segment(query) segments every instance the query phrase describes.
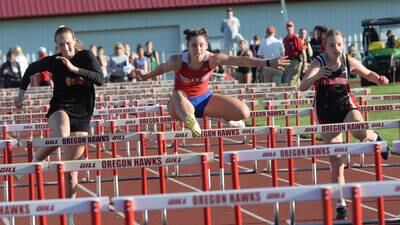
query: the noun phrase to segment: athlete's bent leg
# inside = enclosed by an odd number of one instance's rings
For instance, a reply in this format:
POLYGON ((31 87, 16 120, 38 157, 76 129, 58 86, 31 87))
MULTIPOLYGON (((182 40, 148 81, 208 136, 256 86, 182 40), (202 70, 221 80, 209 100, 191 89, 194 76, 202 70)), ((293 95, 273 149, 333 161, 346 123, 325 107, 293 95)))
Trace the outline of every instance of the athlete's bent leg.
MULTIPOLYGON (((345 157, 340 155, 336 156, 334 156, 330 157, 331 171, 331 182, 333 183, 337 183, 344 186, 345 182, 344 170, 345 166, 345 157)), ((340 133, 322 133, 321 136, 324 144, 333 144, 342 143, 342 134, 340 133)), ((337 211, 336 219, 347 219, 347 211, 346 204, 344 199, 341 195, 337 202, 336 212, 337 211)))
MULTIPOLYGON (((369 141, 375 141, 377 136, 375 132, 371 130, 362 130, 358 131, 353 131, 351 132, 352 136, 362 142, 369 141)), ((348 112, 344 120, 345 123, 356 122, 364 122, 363 116, 362 115, 360 111, 356 110, 352 110, 348 112)))
MULTIPOLYGON (((76 197, 76 193, 78 186, 78 171, 73 171, 71 172, 66 172, 65 175, 65 183, 66 197, 69 198, 74 198, 76 197)), ((64 152, 64 160, 79 160, 82 156, 84 152, 85 148, 85 145, 69 145, 65 147, 64 152)), ((69 214, 67 219, 68 225, 75 225, 74 220, 73 214, 69 214)), ((86 136, 89 134, 86 132, 71 132, 71 136, 86 136)))
POLYGON ((227 121, 235 120, 233 121, 243 120, 247 119, 250 115, 249 109, 245 103, 237 99, 228 96, 218 95, 214 94, 209 100, 208 104, 205 108, 204 113, 205 116, 213 117, 222 118, 227 121))
MULTIPOLYGON (((352 136, 362 142, 371 141, 371 142, 378 141, 383 141, 382 137, 372 130, 362 130, 358 131, 352 131, 352 136)), ((345 122, 364 122, 364 119, 360 111, 356 110, 351 110, 353 111, 348 112, 345 118, 345 122)), ((390 156, 390 152, 389 150, 386 152, 381 152, 381 155, 383 159, 387 160, 390 156)))
POLYGON ((169 112, 175 117, 181 121, 185 122, 185 124, 192 132, 195 136, 200 136, 201 134, 201 130, 200 126, 197 121, 194 114, 195 110, 193 106, 187 98, 187 97, 183 92, 179 90, 174 90, 176 91, 173 91, 169 106, 169 112))
MULTIPOLYGON (((51 138, 52 137, 68 137, 70 134, 70 124, 69 117, 67 113, 61 110, 55 111, 57 112, 52 113, 48 120, 48 124, 50 131, 51 138)), ((34 156, 34 161, 41 161, 43 160, 52 153, 59 147, 57 146, 53 146, 55 147, 49 147, 41 148, 37 150, 34 156)))
MULTIPOLYGON (((66 179, 65 183, 66 187, 66 196, 69 198, 75 198, 78 182, 78 174, 77 170, 72 172, 66 172, 65 174, 66 179)), ((83 154, 85 149, 85 145, 67 145, 69 146, 65 146, 64 155, 64 160, 77 160, 81 158, 83 154)), ((89 134, 86 132, 71 132, 71 136, 86 136, 89 134)))

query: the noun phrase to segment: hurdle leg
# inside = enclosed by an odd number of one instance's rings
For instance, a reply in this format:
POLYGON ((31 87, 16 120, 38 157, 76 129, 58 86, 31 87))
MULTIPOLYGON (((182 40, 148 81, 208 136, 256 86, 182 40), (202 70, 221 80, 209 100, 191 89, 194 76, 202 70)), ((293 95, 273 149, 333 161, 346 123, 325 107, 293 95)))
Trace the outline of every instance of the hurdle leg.
MULTIPOLYGON (((346 161, 347 165, 347 168, 351 168, 352 167, 351 162, 351 156, 349 153, 346 158, 347 162, 346 161)), ((350 143, 350 132, 348 131, 346 131, 346 143, 350 143)))
POLYGON ((279 213, 280 209, 279 204, 278 202, 274 204, 274 225, 278 225, 280 224, 279 221, 280 223, 279 218, 279 213))
MULTIPOLYGON (((102 171, 98 170, 96 172, 96 193, 98 197, 102 196, 101 183, 101 172, 102 171)), ((96 157, 97 159, 101 159, 101 152, 102 144, 98 143, 97 145, 96 143, 96 157)), ((96 124, 96 133, 100 135, 101 133, 101 125, 100 121, 97 121, 96 124)))
POLYGON ((59 146, 56 151, 57 151, 57 155, 58 161, 62 161, 61 149, 59 146))
POLYGON ((167 225, 167 209, 163 209, 161 213, 162 213, 162 223, 163 225, 167 225))
MULTIPOLYGON (((9 181, 10 177, 11 176, 8 175, 4 176, 4 198, 6 202, 9 202, 10 197, 9 192, 9 181)), ((8 164, 8 153, 7 149, 4 149, 3 155, 4 163, 4 164, 8 164)))
POLYGON ((360 156, 360 168, 364 168, 365 162, 365 157, 364 153, 361 153, 360 156))
MULTIPOLYGON (((179 150, 179 145, 178 140, 173 140, 173 146, 175 155, 178 155, 179 153, 178 148, 179 150)), ((175 166, 175 170, 174 172, 176 177, 178 177, 180 173, 179 170, 179 165, 177 165, 175 166)), ((172 129, 173 131, 177 131, 177 127, 176 122, 173 122, 172 125, 172 129)))
POLYGON ((315 186, 316 185, 318 184, 317 179, 317 166, 315 160, 315 158, 312 158, 313 162, 312 163, 312 182, 315 186))
MULTIPOLYGON (((34 200, 34 192, 35 194, 34 185, 34 175, 35 174, 32 173, 28 174, 29 184, 29 200, 34 200)), ((32 140, 28 140, 30 141, 27 141, 28 158, 28 162, 32 162, 33 155, 32 140)), ((36 223, 35 216, 31 216, 30 219, 30 225, 35 225, 36 223)))
POLYGON ((127 157, 130 157, 131 156, 130 151, 130 141, 127 141, 126 144, 126 149, 127 157))
MULTIPOLYGON (((257 149, 256 145, 257 141, 256 135, 253 135, 252 138, 252 146, 254 150, 258 150, 257 149)), ((255 160, 253 165, 253 169, 255 173, 257 172, 258 168, 258 162, 259 161, 255 160)), ((254 112, 256 109, 256 103, 257 102, 253 101, 251 103, 251 108, 254 112)), ((254 117, 255 118, 251 118, 252 122, 252 126, 256 126, 256 118, 254 117)))
POLYGON ((296 213, 296 206, 294 201, 291 201, 290 204, 290 225, 295 225, 296 223, 295 224, 296 215, 295 217, 296 213))
MULTIPOLYGON (((293 159, 289 159, 288 161, 289 183, 290 186, 294 186, 295 181, 294 174, 294 161, 293 159)), ((295 205, 295 201, 291 201, 290 204, 290 225, 295 225, 296 209, 295 205)), ((290 128, 287 131, 287 147, 292 147, 293 145, 293 130, 294 129, 290 128)))
MULTIPOLYGON (((238 159, 236 154, 232 154, 231 157, 232 178, 232 183, 233 189, 238 190, 239 190, 240 186, 238 163, 238 159)), ((235 212, 235 217, 236 223, 237 225, 241 225, 242 223, 242 216, 241 207, 240 205, 236 205, 234 206, 235 212)))
MULTIPOLYGON (((118 197, 119 195, 119 174, 117 169, 113 169, 113 182, 114 192, 114 196, 118 197)), ((112 147, 112 154, 113 158, 117 158, 117 143, 113 142, 111 143, 112 147)), ((116 130, 115 123, 115 121, 111 121, 111 133, 114 134, 115 134, 116 130)))
MULTIPOLYGON (((274 187, 278 187, 278 166, 276 158, 275 160, 271 160, 272 164, 272 186, 274 187)), ((274 206, 274 219, 275 225, 279 225, 279 217, 280 211, 279 202, 276 202, 274 206)), ((276 129, 275 127, 271 127, 270 130, 271 143, 271 147, 272 149, 276 148, 276 129)))
MULTIPOLYGON (((84 156, 87 161, 89 158, 88 146, 86 143, 84 151, 84 156)), ((91 179, 90 178, 90 170, 87 170, 86 173, 86 179, 89 183, 91 179)))
POLYGON ((118 175, 115 175, 113 180, 114 192, 114 196, 118 197, 119 195, 119 186, 118 184, 119 180, 118 175))
MULTIPOLYGON (((166 192, 166 183, 165 176, 166 178, 165 168, 161 166, 160 168, 159 166, 160 187, 160 192, 161 194, 165 194, 166 192)), ((165 142, 163 139, 161 134, 157 134, 157 141, 158 149, 158 153, 160 156, 164 154, 165 152, 165 142)), ((161 213, 162 220, 162 224, 165 225, 167 224, 167 209, 163 209, 161 213)))
MULTIPOLYGON (((225 176, 224 167, 224 141, 222 137, 220 137, 218 138, 219 148, 219 159, 220 177, 220 186, 221 190, 225 190, 225 183, 224 174, 225 176)), ((219 128, 222 128, 222 121, 220 121, 218 125, 219 128)), ((211 176, 209 176, 209 183, 211 187, 211 176)), ((209 167, 209 175, 211 175, 211 172, 209 167)))
POLYGON ((327 188, 326 187, 323 191, 322 196, 323 194, 323 200, 324 218, 324 225, 332 225, 332 211, 331 190, 327 188))

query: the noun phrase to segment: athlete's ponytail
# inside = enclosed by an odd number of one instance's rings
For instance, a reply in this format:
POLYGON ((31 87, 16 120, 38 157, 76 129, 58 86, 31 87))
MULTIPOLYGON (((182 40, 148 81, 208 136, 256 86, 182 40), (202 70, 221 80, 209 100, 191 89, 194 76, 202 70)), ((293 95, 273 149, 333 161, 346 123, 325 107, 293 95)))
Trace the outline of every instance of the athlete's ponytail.
POLYGON ((186 35, 186 39, 188 43, 193 37, 201 36, 204 36, 207 41, 208 41, 208 30, 206 28, 202 28, 198 30, 190 29, 185 29, 183 33, 184 34, 186 35))

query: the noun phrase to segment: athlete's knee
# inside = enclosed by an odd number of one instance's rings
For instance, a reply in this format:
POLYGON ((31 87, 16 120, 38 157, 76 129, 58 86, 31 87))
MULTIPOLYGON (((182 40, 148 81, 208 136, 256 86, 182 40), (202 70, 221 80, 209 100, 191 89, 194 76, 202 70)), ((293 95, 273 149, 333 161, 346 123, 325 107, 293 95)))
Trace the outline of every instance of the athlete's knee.
POLYGON ((246 106, 242 108, 241 111, 241 117, 244 119, 246 119, 250 117, 250 111, 248 107, 246 106))
POLYGON ((353 137, 357 139, 362 142, 367 141, 368 137, 367 131, 355 131, 351 133, 353 137))
POLYGON ((341 171, 340 170, 342 166, 343 167, 345 163, 345 157, 341 155, 336 155, 338 156, 331 156, 330 159, 330 164, 331 162, 332 169, 337 170, 341 171))

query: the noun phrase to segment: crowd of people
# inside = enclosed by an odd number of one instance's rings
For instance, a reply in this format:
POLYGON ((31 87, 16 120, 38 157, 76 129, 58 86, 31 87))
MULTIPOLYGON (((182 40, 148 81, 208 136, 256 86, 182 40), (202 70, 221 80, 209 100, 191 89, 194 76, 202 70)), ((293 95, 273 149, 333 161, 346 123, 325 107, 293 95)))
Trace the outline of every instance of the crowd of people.
MULTIPOLYGON (((140 69, 149 72, 155 69, 160 63, 158 51, 154 50, 152 41, 147 41, 144 45, 138 44, 135 51, 131 51, 129 44, 118 42, 113 46, 113 55, 107 55, 103 46, 90 45, 88 49, 95 56, 99 63, 103 73, 106 82, 119 82, 130 81, 135 82, 136 78, 133 71, 136 69, 140 69)), ((14 88, 19 87, 23 76, 29 64, 28 60, 20 46, 16 46, 8 50, 6 54, 6 59, 4 63, 1 63, 0 72, 0 88, 14 88)), ((52 74, 48 71, 43 71, 31 77, 31 86, 53 86, 53 82, 51 78, 52 74)), ((45 58, 48 54, 46 48, 40 47, 37 53, 38 60, 45 58)))
MULTIPOLYGON (((291 61, 290 65, 283 70, 277 70, 273 68, 259 67, 230 67, 218 66, 214 72, 228 74, 235 79, 242 83, 274 82, 279 85, 290 85, 298 87, 311 61, 325 51, 325 47, 324 42, 328 28, 321 25, 315 25, 310 36, 306 28, 300 27, 297 33, 294 21, 287 21, 286 26, 287 34, 281 40, 277 35, 276 30, 274 25, 268 25, 265 31, 265 37, 261 39, 259 35, 255 35, 252 41, 246 40, 240 32, 240 19, 234 16, 233 8, 226 9, 226 17, 222 21, 220 30, 223 34, 224 40, 223 49, 211 49, 210 43, 208 43, 210 52, 249 57, 255 57, 270 60, 280 56, 287 56, 291 61)), ((133 70, 140 69, 149 72, 153 71, 160 63, 160 58, 158 52, 154 49, 152 41, 147 41, 144 45, 140 44, 137 45, 135 51, 132 51, 130 45, 126 43, 117 42, 114 46, 112 55, 106 55, 104 48, 102 46, 90 45, 89 50, 95 55, 99 62, 103 72, 106 82, 118 82, 129 81, 133 82, 138 81, 133 70)), ((17 87, 28 65, 28 61, 19 45, 8 50, 6 60, 2 65, 0 73, 0 87, 17 87)), ((46 85, 53 85, 50 78, 51 74, 44 72, 37 76, 33 77, 32 86, 46 85)), ((399 41, 390 29, 387 33, 387 41, 386 46, 393 47, 399 46, 399 41)), ((361 60, 361 56, 354 42, 349 45, 347 51, 352 57, 361 60)), ((41 59, 47 55, 47 50, 41 46, 38 52, 38 58, 41 59)), ((352 73, 351 76, 357 76, 352 73)))

